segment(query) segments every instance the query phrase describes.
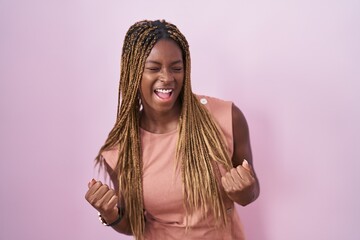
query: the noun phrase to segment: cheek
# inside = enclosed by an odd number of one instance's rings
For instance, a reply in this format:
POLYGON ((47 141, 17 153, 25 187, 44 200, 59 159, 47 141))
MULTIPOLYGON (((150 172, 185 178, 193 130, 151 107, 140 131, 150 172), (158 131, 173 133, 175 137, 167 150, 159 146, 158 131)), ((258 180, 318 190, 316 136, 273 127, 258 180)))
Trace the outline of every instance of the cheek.
POLYGON ((152 93, 152 83, 151 79, 146 77, 147 76, 143 76, 143 77, 140 83, 140 91, 142 95, 148 95, 152 93))
POLYGON ((182 77, 181 75, 178 82, 181 87, 183 87, 183 86, 185 82, 185 74, 182 74, 182 77))

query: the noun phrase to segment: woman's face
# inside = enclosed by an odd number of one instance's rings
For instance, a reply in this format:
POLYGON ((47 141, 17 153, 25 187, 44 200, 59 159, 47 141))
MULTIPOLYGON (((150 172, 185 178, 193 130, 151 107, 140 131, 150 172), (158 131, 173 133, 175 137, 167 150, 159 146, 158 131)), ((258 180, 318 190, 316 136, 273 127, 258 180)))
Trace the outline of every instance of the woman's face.
POLYGON ((179 109, 180 104, 178 100, 179 95, 182 89, 184 78, 184 64, 181 50, 175 41, 168 39, 161 39, 155 44, 146 60, 140 87, 141 98, 143 107, 146 112, 153 111, 153 113, 163 113, 178 109, 179 109))

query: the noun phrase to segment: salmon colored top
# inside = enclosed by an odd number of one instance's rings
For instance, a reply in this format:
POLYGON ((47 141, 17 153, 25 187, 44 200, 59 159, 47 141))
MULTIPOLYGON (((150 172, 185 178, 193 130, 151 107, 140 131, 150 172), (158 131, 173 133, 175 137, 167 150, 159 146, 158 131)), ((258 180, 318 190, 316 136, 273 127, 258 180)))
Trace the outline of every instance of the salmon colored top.
MULTIPOLYGON (((245 239, 242 226, 235 208, 234 207, 234 202, 229 199, 222 188, 222 195, 227 211, 228 225, 226 229, 216 228, 214 219, 211 213, 207 213, 205 217, 201 217, 200 212, 196 212, 188 217, 188 228, 186 231, 186 219, 185 210, 183 205, 182 182, 180 169, 176 169, 176 158, 175 158, 178 130, 162 134, 153 133, 140 129, 141 142, 142 146, 143 176, 143 193, 146 223, 144 236, 146 240, 173 239, 173 240, 212 239, 220 240, 245 239)), ((223 133, 227 143, 230 156, 233 154, 232 110, 232 103, 211 97, 198 96, 200 102, 206 106, 223 133)), ((117 150, 111 150, 103 153, 106 162, 114 169, 117 162, 117 150)), ((222 175, 227 171, 219 164, 219 168, 222 175)))

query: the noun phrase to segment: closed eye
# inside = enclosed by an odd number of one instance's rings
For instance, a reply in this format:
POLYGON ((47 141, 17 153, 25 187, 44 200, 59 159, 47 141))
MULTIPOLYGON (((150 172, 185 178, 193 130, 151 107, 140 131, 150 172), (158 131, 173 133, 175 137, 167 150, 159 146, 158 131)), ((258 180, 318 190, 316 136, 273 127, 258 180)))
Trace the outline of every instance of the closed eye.
POLYGON ((175 72, 180 72, 184 69, 181 67, 175 67, 171 69, 175 72))
POLYGON ((146 68, 147 70, 154 71, 158 71, 161 69, 159 68, 153 67, 150 67, 146 68))

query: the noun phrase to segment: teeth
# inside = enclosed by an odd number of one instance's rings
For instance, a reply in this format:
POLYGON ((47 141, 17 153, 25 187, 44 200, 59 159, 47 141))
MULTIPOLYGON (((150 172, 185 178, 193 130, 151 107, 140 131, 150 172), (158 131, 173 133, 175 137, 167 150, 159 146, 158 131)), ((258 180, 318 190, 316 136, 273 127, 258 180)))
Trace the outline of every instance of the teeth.
POLYGON ((156 89, 155 91, 163 93, 171 93, 172 91, 172 89, 156 89))

